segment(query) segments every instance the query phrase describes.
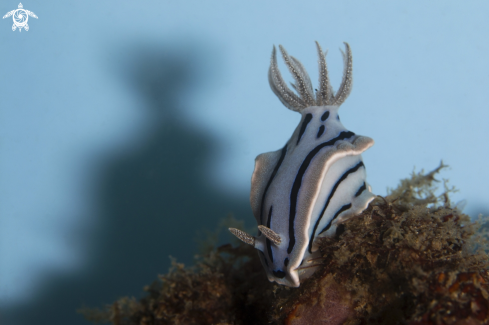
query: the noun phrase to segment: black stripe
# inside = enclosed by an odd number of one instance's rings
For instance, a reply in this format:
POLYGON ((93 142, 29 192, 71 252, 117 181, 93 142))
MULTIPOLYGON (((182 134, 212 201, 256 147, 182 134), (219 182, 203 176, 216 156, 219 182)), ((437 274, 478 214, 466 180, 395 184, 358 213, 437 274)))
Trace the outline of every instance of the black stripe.
POLYGON ((324 125, 321 125, 319 129, 317 134, 317 138, 319 138, 323 133, 325 129, 324 125))
POLYGON ((260 225, 263 225, 263 215, 264 203, 267 191, 273 180, 285 157, 287 150, 287 144, 282 150, 281 155, 278 162, 277 163, 265 188, 262 198, 260 208, 260 225))
POLYGON ((315 155, 323 148, 327 146, 332 146, 338 141, 346 139, 351 137, 355 135, 352 131, 342 131, 337 137, 332 139, 317 146, 307 155, 302 164, 295 179, 291 190, 290 199, 289 222, 289 244, 287 252, 290 254, 295 244, 295 239, 294 224, 297 206, 297 203, 299 191, 302 184, 302 179, 307 169, 315 155))
POLYGON ((366 190, 366 184, 364 181, 363 184, 356 193, 355 196, 356 197, 360 196, 363 192, 364 191, 366 190))
POLYGON ((361 160, 359 163, 344 173, 334 186, 331 191, 320 215, 316 222, 316 223, 313 230, 309 244, 309 252, 312 253, 312 245, 315 235, 318 226, 330 202, 330 201, 334 195, 335 192, 341 183, 343 181, 347 178, 349 174, 356 172, 360 167, 364 166, 363 162, 361 160))
MULTIPOLYGON (((267 249, 269 257, 272 263, 273 263, 273 255, 271 247, 271 242, 267 237, 266 241, 267 249)), ((270 206, 270 208, 267 222, 267 226, 269 229, 271 225, 271 221, 272 211, 273 206, 270 206)))
POLYGON ((321 117, 321 121, 325 121, 329 116, 330 112, 329 114, 329 111, 326 111, 321 117))
POLYGON ((321 234, 326 231, 331 227, 333 221, 337 218, 339 214, 346 210, 350 209, 352 205, 351 203, 346 205, 345 205, 340 208, 335 214, 333 218, 332 218, 328 224, 319 234, 321 234))
POLYGON ((276 271, 272 271, 273 275, 278 278, 283 278, 287 275, 286 274, 284 271, 280 270, 276 271))
POLYGON ((284 266, 287 267, 289 263, 289 258, 285 258, 284 262, 284 266))
POLYGON ((312 114, 308 113, 305 117, 305 118, 301 126, 301 128, 298 137, 296 146, 298 144, 302 136, 305 131, 308 124, 312 119, 312 114))

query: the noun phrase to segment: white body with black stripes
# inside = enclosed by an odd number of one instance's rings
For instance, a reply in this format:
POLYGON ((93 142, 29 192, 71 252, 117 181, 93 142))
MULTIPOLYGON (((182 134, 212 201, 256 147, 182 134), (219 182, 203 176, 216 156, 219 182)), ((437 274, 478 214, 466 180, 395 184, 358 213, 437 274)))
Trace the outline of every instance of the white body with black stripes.
POLYGON ((316 258, 319 254, 316 239, 334 232, 337 224, 362 212, 375 196, 366 182, 366 171, 360 154, 374 144, 373 139, 357 135, 343 127, 338 115, 338 109, 348 96, 351 90, 352 80, 352 59, 350 47, 346 42, 345 65, 343 79, 337 93, 334 93, 329 81, 324 53, 316 41, 319 57, 319 90, 314 91, 308 75, 301 63, 280 47, 285 62, 295 80, 293 86, 297 93, 288 88, 279 71, 274 46, 269 73, 269 80, 271 88, 285 106, 302 114, 302 119, 292 136, 283 148, 277 151, 262 154, 257 157, 252 178, 250 201, 260 231, 256 237, 234 228, 229 230, 243 241, 259 250, 260 259, 266 270, 269 280, 292 287, 298 287, 301 280, 311 275, 320 261, 316 258))
POLYGON ((344 127, 338 119, 338 106, 314 106, 303 109, 301 122, 284 148, 278 151, 261 154, 256 158, 255 169, 252 177, 251 198, 252 209, 259 225, 267 226, 282 237, 282 243, 278 246, 273 244, 262 234, 256 237, 255 247, 261 251, 260 256, 270 281, 295 287, 299 286, 301 278, 306 277, 314 271, 314 260, 310 262, 318 248, 314 245, 316 238, 332 232, 336 224, 362 212, 374 197, 366 180, 366 174, 360 153, 373 145, 373 139, 355 135, 344 127))

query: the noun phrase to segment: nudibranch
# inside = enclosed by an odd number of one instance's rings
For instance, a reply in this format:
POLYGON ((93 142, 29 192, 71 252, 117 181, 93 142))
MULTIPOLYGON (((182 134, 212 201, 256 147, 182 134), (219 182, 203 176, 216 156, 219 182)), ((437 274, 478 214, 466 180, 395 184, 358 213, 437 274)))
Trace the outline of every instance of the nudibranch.
POLYGON ((358 135, 346 129, 340 121, 338 114, 339 107, 349 95, 352 85, 352 58, 350 46, 345 42, 344 63, 344 72, 339 89, 335 94, 330 84, 325 57, 320 45, 316 42, 319 58, 319 89, 314 92, 311 81, 303 65, 296 58, 289 56, 283 47, 279 46, 283 58, 295 81, 292 85, 297 94, 287 87, 278 68, 275 47, 273 48, 268 77, 271 88, 286 107, 301 114, 302 118, 292 136, 283 148, 277 151, 260 154, 255 161, 255 167, 252 177, 250 198, 252 209, 258 225, 258 236, 254 237, 238 229, 230 228, 231 232, 244 242, 253 246, 258 250, 260 258, 270 281, 297 288, 301 280, 310 276, 318 265, 315 259, 319 254, 316 238, 332 234, 338 224, 362 212, 375 196, 366 181, 366 170, 360 154, 373 145, 374 141, 368 137, 358 135))

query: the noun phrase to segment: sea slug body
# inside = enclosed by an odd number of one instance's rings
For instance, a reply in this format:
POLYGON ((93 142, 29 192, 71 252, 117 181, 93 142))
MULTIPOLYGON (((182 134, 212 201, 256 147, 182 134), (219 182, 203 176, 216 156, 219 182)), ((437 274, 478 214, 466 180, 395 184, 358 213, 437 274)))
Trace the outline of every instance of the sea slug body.
POLYGON ((346 100, 352 88, 352 58, 350 46, 345 42, 346 50, 343 54, 345 65, 342 81, 338 90, 335 94, 329 81, 325 55, 316 41, 319 58, 319 89, 314 92, 311 81, 303 65, 279 46, 283 58, 295 81, 292 86, 298 94, 288 88, 278 69, 275 46, 273 49, 269 74, 269 82, 273 91, 286 107, 301 114, 302 119, 289 140, 284 147, 276 151, 262 154, 257 157, 252 178, 250 199, 253 212, 258 224, 258 236, 254 237, 240 230, 231 227, 230 231, 247 244, 253 245, 259 252, 260 258, 270 281, 297 288, 301 280, 310 276, 316 268, 314 259, 319 253, 315 244, 317 238, 331 234, 338 224, 362 212, 375 196, 366 182, 366 171, 360 154, 373 145, 374 141, 370 138, 358 135, 346 129, 340 121, 338 113, 339 106, 346 100))

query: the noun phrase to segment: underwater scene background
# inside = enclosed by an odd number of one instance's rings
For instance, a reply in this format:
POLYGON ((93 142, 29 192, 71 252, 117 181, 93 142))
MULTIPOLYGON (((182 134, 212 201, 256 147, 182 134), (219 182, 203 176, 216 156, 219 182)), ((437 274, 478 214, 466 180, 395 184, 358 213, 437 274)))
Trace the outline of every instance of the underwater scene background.
MULTIPOLYGON (((489 3, 479 1, 460 3, 442 1, 398 3, 382 1, 196 1, 73 1, 23 1, 24 8, 35 13, 39 19, 29 18, 29 31, 12 31, 12 18, 2 19, 0 29, 0 325, 53 324, 89 324, 76 310, 83 306, 103 306, 123 296, 141 297, 143 287, 170 268, 170 255, 185 264, 191 264, 203 238, 230 213, 250 227, 255 226, 249 203, 250 179, 256 154, 282 148, 301 116, 284 108, 269 88, 267 74, 273 44, 281 44, 303 63, 317 86, 316 39, 328 53, 327 59, 332 84, 338 86, 344 67, 339 49, 347 41, 353 50, 353 91, 340 110, 341 119, 350 129, 373 138, 376 145, 362 155, 374 194, 384 195, 415 168, 433 170, 442 160, 452 168, 441 174, 460 190, 450 197, 456 202, 466 200, 465 212, 474 218, 489 211, 486 188, 489 178, 486 163, 488 158, 489 46, 487 39, 489 3)), ((2 15, 18 7, 18 2, 1 2, 2 15)), ((278 62, 286 80, 293 81, 282 62, 278 62)))

